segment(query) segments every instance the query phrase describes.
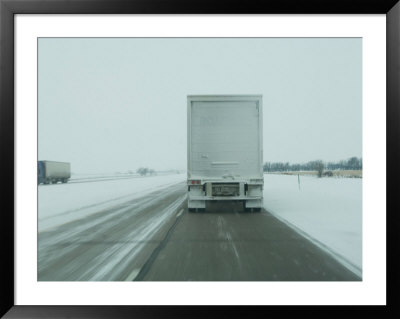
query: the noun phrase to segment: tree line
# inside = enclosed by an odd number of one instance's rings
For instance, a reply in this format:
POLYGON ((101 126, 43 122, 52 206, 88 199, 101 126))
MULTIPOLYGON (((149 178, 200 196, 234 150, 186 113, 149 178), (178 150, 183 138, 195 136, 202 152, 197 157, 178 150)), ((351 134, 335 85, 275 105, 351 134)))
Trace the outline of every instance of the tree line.
POLYGON ((155 175, 156 173, 154 169, 150 169, 146 167, 141 167, 136 170, 136 173, 140 174, 142 176, 146 176, 147 174, 151 175, 155 175))
POLYGON ((333 170, 362 170, 362 158, 354 157, 350 158, 345 160, 341 160, 337 162, 323 162, 322 160, 318 160, 310 161, 306 163, 296 163, 292 164, 288 162, 265 162, 263 168, 264 172, 274 172, 297 171, 312 171, 333 170))

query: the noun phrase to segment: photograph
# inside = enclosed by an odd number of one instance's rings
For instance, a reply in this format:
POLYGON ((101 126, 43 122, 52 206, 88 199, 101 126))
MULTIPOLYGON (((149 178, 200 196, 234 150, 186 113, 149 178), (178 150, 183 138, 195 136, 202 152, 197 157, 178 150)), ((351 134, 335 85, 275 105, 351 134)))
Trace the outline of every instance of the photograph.
POLYGON ((3 181, 1 281, 0 318, 131 318, 198 317, 260 314, 269 317, 353 317, 365 314, 382 318, 397 317, 396 286, 397 201, 399 114, 399 27, 400 5, 397 0, 373 1, 323 1, 255 2, 223 4, 169 1, 40 1, 0 0, 0 120, 1 162, 3 181))
POLYGON ((38 190, 37 281, 362 281, 362 38, 65 38, 39 37, 38 42, 37 184, 38 190))

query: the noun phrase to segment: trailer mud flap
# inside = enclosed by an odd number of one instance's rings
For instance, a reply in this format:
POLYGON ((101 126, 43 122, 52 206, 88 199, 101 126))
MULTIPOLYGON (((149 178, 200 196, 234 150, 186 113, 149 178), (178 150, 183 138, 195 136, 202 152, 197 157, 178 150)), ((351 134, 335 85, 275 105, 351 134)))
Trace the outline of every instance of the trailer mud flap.
POLYGON ((197 208, 204 209, 206 208, 206 205, 205 200, 190 200, 189 198, 188 203, 188 209, 193 209, 197 208))

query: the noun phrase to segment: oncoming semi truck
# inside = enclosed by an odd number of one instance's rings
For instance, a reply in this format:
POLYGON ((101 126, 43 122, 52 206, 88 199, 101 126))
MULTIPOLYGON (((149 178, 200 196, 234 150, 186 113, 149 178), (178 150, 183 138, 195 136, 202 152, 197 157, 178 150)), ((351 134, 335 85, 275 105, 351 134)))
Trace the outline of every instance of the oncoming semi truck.
POLYGON ((64 183, 68 182, 68 181, 71 176, 70 163, 65 162, 47 161, 38 161, 38 184, 50 184, 60 182, 64 183))
POLYGON ((192 211, 205 210, 207 201, 225 201, 232 200, 242 202, 245 210, 254 210, 259 211, 263 205, 263 187, 264 183, 263 174, 262 125, 262 95, 189 95, 187 99, 188 129, 187 179, 188 191, 188 209, 192 211))

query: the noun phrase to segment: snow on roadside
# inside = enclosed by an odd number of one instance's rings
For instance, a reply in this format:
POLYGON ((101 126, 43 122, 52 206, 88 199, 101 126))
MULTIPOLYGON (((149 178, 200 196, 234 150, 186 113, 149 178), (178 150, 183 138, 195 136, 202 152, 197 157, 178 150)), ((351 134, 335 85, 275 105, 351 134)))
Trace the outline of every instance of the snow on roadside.
POLYGON ((339 256, 350 268, 361 276, 362 262, 362 179, 342 178, 323 178, 300 176, 300 188, 298 184, 298 175, 285 175, 265 174, 264 179, 264 208, 271 213, 288 224, 293 225, 296 230, 306 233, 308 237, 321 244, 319 246, 329 247, 329 251, 333 252, 336 258, 339 256))
MULTIPOLYGON (((264 188, 264 205, 265 209, 301 232, 325 246, 348 261, 361 271, 362 267, 362 179, 332 178, 320 178, 305 176, 300 176, 300 189, 297 176, 266 174, 264 188)), ((186 180, 186 174, 172 174, 169 175, 98 181, 89 183, 77 183, 50 185, 39 185, 38 190, 38 222, 39 231, 73 220, 82 218, 98 211, 145 195, 156 190, 161 190, 186 180)))
POLYGON ((173 174, 175 175, 151 176, 139 178, 109 180, 87 183, 77 183, 50 185, 40 185, 38 188, 38 223, 39 231, 67 222, 87 216, 99 210, 119 204, 129 200, 141 197, 158 189, 162 189, 186 180, 186 174, 173 174))

